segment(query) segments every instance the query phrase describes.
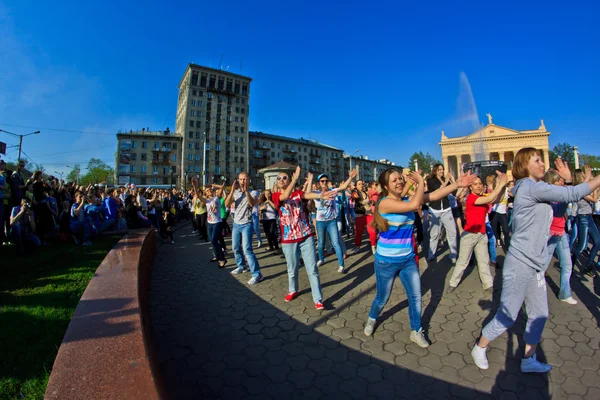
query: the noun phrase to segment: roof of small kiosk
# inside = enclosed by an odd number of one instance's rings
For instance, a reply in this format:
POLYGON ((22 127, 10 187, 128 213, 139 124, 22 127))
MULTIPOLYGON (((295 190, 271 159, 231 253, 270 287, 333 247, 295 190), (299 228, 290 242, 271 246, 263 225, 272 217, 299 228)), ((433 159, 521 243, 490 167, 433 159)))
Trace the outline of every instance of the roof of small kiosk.
POLYGON ((284 161, 278 161, 278 162, 270 166, 268 166, 257 171, 261 173, 262 173, 270 171, 280 171, 291 170, 295 170, 297 166, 291 164, 284 161))

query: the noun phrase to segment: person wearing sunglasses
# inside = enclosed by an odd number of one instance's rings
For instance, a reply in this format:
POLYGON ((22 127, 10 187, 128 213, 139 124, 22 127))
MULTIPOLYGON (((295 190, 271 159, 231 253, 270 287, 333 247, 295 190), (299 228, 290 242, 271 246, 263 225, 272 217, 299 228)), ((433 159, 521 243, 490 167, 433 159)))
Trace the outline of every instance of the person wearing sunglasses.
MULTIPOLYGON (((284 300, 288 303, 298 296, 298 271, 301 254, 305 265, 311 288, 312 295, 316 310, 323 310, 324 308, 320 282, 320 278, 317 266, 314 242, 314 233, 303 205, 304 200, 332 200, 335 195, 335 191, 327 191, 320 194, 305 192, 295 188, 299 178, 301 170, 299 165, 291 177, 285 172, 281 172, 277 178, 277 183, 280 191, 273 193, 272 200, 278 210, 280 218, 282 250, 286 259, 288 274, 289 291, 284 300)), ((308 179, 312 181, 312 174, 308 173, 308 179)))
POLYGON ((341 243, 343 240, 341 231, 338 227, 337 221, 338 213, 338 203, 337 196, 338 192, 343 192, 357 175, 356 169, 349 171, 350 177, 337 188, 329 189, 330 180, 326 174, 322 174, 318 176, 319 190, 313 192, 318 195, 331 193, 333 197, 331 200, 324 200, 319 198, 315 200, 318 238, 318 252, 319 260, 317 263, 317 267, 321 266, 325 261, 324 250, 326 234, 328 234, 338 259, 338 272, 344 273, 344 254, 341 243))

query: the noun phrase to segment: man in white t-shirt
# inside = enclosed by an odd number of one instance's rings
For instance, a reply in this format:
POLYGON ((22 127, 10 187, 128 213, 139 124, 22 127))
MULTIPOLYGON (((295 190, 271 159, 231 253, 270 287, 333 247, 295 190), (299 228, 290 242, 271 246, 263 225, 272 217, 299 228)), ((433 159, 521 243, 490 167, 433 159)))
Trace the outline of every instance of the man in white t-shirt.
POLYGON ((244 256, 247 261, 253 278, 248 281, 248 284, 253 285, 258 283, 264 279, 260 271, 260 267, 257 259, 252 249, 253 224, 252 209, 257 203, 257 199, 253 197, 248 189, 249 183, 249 176, 246 172, 242 172, 232 186, 232 190, 227 197, 225 201, 225 207, 235 205, 235 211, 233 219, 232 240, 232 245, 235 257, 237 268, 232 271, 232 274, 239 274, 245 271, 245 265, 244 256))

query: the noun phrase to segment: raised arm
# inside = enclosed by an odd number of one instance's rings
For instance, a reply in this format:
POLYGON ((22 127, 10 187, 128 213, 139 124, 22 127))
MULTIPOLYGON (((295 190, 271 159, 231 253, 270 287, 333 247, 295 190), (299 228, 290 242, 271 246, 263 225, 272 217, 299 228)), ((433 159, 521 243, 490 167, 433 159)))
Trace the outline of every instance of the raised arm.
POLYGON ((349 178, 338 187, 338 191, 339 189, 341 191, 346 189, 354 178, 357 176, 357 170, 355 169, 353 169, 349 171, 349 178))
POLYGON ((475 205, 482 205, 489 204, 497 202, 497 199, 502 196, 503 193, 508 182, 508 178, 506 174, 496 171, 498 176, 497 183, 492 192, 487 196, 482 196, 478 197, 475 201, 475 205))
POLYGON ((224 185, 221 185, 213 184, 212 187, 217 189, 216 196, 220 198, 222 197, 224 189, 224 185))
MULTIPOLYGON (((575 202, 585 197, 600 187, 600 175, 588 181, 576 186, 564 186, 550 185, 543 182, 536 182, 535 186, 532 191, 532 195, 535 200, 542 202, 575 202)), ((571 174, 569 169, 560 158, 555 161, 555 168, 557 172, 565 181, 567 183, 571 183, 571 174)))
POLYGON ((462 174, 457 181, 455 181, 432 192, 424 195, 424 202, 427 203, 431 201, 439 200, 445 197, 459 188, 463 188, 468 186, 476 179, 476 175, 471 175, 470 171, 465 174, 462 174))
POLYGON ((239 184, 237 180, 234 180, 233 184, 232 185, 232 189, 230 193, 227 196, 225 200, 225 205, 227 208, 230 207, 234 200, 234 193, 237 188, 239 188, 239 184))
POLYGON ((286 201, 289 197, 294 189, 297 181, 298 181, 300 175, 301 169, 298 165, 295 171, 292 175, 291 181, 287 187, 288 188, 284 189, 280 196, 280 201, 286 201))
POLYGON ((421 175, 414 172, 410 172, 408 179, 417 185, 414 196, 408 202, 399 200, 392 199, 388 197, 379 202, 378 209, 379 213, 383 214, 392 213, 404 213, 418 210, 421 206, 423 202, 424 189, 423 178, 421 175))

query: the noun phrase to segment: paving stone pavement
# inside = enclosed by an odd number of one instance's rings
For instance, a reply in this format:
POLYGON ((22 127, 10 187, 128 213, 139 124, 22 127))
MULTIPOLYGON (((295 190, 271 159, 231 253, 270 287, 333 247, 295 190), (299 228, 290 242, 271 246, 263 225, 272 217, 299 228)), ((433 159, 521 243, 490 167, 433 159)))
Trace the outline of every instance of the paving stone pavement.
POLYGON ((347 258, 347 274, 338 274, 335 257, 329 257, 320 272, 326 310, 318 312, 314 307, 304 267, 300 271, 300 297, 289 303, 284 302, 287 286, 286 261, 262 248, 255 249, 265 280, 256 286, 247 286, 250 274, 230 275, 234 262, 231 251, 228 266, 222 271, 211 261, 210 244, 200 241, 186 225, 176 231, 175 245, 161 244, 153 266, 149 306, 152 342, 157 351, 161 374, 165 381, 168 394, 174 399, 338 399, 416 399, 480 399, 491 398, 514 399, 600 399, 600 281, 581 276, 576 267, 572 279, 573 296, 580 302, 573 307, 557 300, 559 274, 553 263, 547 275, 550 315, 537 356, 554 366, 548 375, 521 374, 520 367, 523 345, 521 337, 525 322, 522 315, 513 328, 492 343, 488 352, 490 368, 482 372, 472 363, 470 350, 484 323, 493 317, 500 295, 500 274, 496 275, 494 295, 484 295, 476 271, 467 270, 468 275, 454 293, 443 294, 452 267, 444 254, 428 266, 425 260, 420 260, 423 300, 423 326, 432 345, 426 350, 409 341, 408 303, 401 283, 396 281, 390 301, 384 310, 372 337, 363 336, 363 325, 375 293, 372 255, 365 251, 347 258))

